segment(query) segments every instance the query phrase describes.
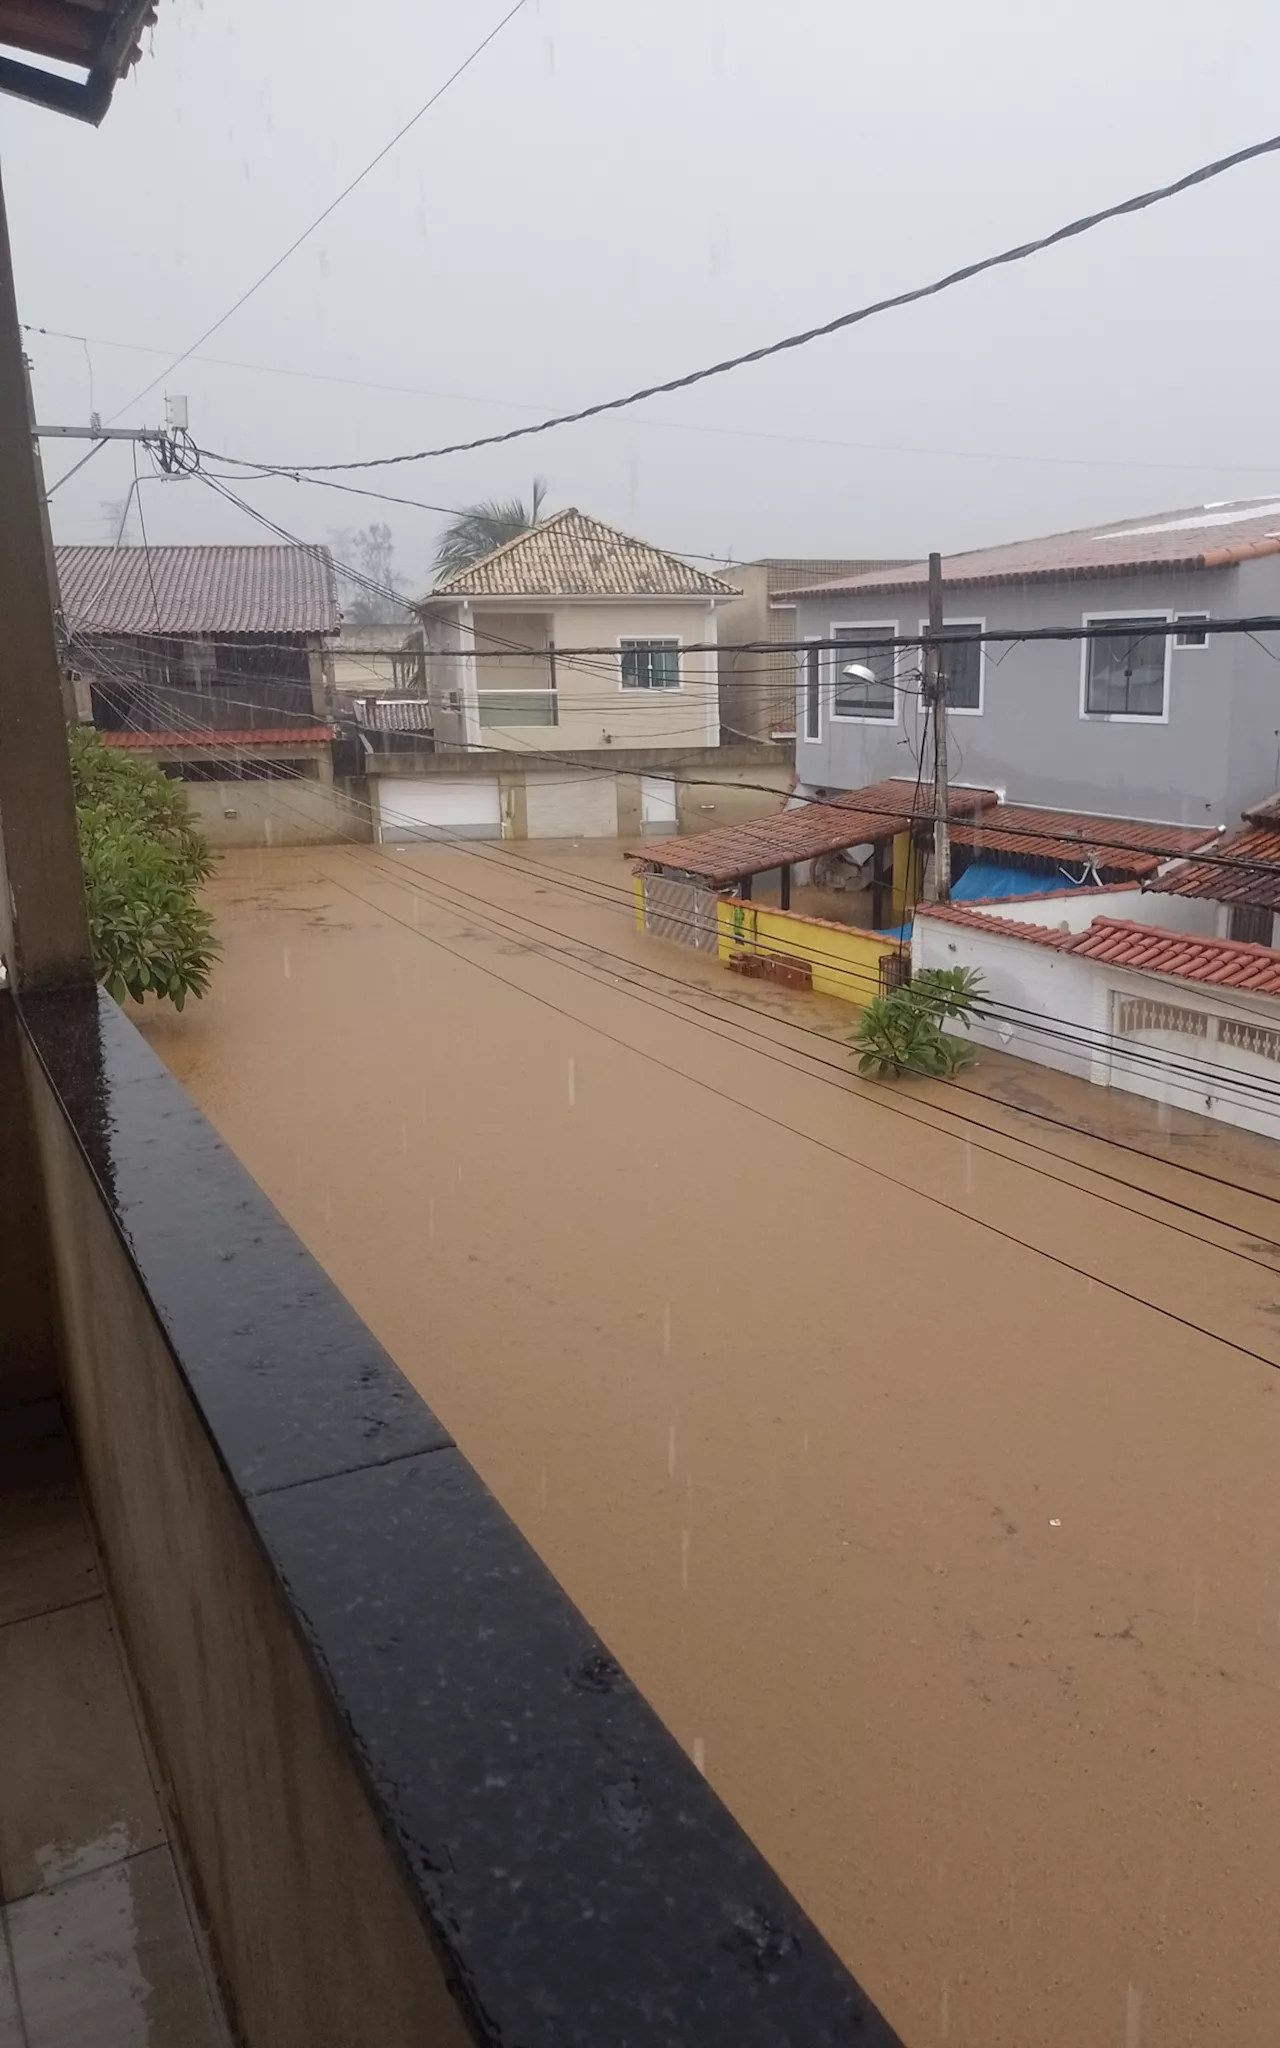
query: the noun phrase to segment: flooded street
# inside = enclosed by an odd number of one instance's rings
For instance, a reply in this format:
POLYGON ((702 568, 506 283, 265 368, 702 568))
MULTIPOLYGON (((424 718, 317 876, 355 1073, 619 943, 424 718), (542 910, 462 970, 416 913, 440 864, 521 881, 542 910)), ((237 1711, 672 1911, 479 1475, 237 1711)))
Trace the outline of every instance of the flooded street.
POLYGON ((1280 2033, 1274 1947, 1280 1657, 1280 1203, 1057 1125, 1036 1123, 970 1094, 859 1085, 834 1031, 838 1006, 738 986, 711 961, 642 940, 631 925, 629 871, 612 846, 555 852, 538 844, 226 856, 208 893, 225 949, 209 999, 179 1017, 147 1012, 147 1036, 368 1322, 908 2043, 971 2048, 1272 2048, 1280 2033))

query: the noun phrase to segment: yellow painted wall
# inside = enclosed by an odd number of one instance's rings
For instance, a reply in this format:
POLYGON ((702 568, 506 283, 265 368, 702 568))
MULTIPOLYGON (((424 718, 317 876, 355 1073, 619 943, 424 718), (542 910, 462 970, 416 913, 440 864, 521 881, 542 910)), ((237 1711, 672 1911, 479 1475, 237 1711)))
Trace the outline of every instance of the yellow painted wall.
POLYGON ((784 955, 812 963, 814 991, 864 1005, 880 992, 880 960, 887 954, 900 954, 908 949, 900 942, 876 933, 729 898, 720 899, 717 909, 719 959, 726 962, 735 951, 744 948, 759 955, 784 955))
POLYGON ((892 923, 896 926, 903 922, 920 898, 921 870, 921 857, 908 832, 895 835, 893 842, 892 888, 891 899, 892 923))

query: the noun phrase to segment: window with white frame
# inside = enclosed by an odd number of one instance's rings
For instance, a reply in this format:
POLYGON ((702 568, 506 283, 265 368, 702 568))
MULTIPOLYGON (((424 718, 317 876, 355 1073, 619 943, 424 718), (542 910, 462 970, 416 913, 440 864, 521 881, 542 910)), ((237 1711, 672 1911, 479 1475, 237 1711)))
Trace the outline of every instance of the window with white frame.
POLYGON ((1175 644, 1178 648, 1202 648, 1207 646, 1209 638, 1204 626, 1210 615, 1206 613, 1183 613, 1175 615, 1178 628, 1175 644))
POLYGON ((647 690, 671 690, 680 688, 680 641, 676 638, 623 638, 620 642, 621 684, 624 689, 647 690))
POLYGON ((828 656, 832 677, 832 714, 834 718, 893 721, 896 716, 896 623, 834 626, 831 637, 837 643, 828 656), (871 670, 871 680, 848 677, 843 671, 853 663, 871 670))
POLYGON ((803 649, 798 659, 799 677, 803 700, 803 735, 806 741, 818 741, 821 737, 821 649, 815 645, 803 649))
POLYGON ((1085 711, 1088 716, 1131 718, 1164 718, 1166 706, 1166 680, 1169 643, 1167 615, 1154 615, 1119 618, 1085 618, 1086 627, 1106 625, 1106 632, 1085 642, 1085 711))
MULTIPOLYGON (((943 621, 948 633, 956 633, 958 637, 947 641, 940 651, 946 686, 946 702, 950 711, 979 713, 982 709, 984 650, 980 635, 986 622, 979 620, 948 620, 943 621), (972 638, 961 637, 967 631, 972 633, 972 638)), ((920 620, 921 633, 928 631, 928 620, 920 620)))

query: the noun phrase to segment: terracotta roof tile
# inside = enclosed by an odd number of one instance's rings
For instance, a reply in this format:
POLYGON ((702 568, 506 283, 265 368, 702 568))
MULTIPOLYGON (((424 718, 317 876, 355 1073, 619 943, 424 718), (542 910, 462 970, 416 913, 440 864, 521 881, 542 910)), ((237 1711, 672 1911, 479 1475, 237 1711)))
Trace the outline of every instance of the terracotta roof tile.
POLYGON ((617 598, 632 596, 717 597, 728 599, 742 594, 733 585, 643 541, 637 540, 570 507, 511 540, 470 566, 442 579, 421 602, 427 607, 437 599, 462 597, 617 598))
POLYGON ((999 852, 1013 864, 1019 856, 1077 864, 1089 863, 1122 876, 1133 877, 1155 873, 1162 861, 1184 856, 1218 837, 1215 827, 1188 827, 1007 804, 983 813, 975 824, 953 828, 953 842, 979 853, 999 852))
POLYGON ((1119 920, 1099 919, 1071 942, 1069 949, 1076 955, 1116 965, 1223 987, 1280 995, 1280 950, 1250 943, 1160 930, 1119 920))
POLYGON ((68 625, 77 633, 178 637, 223 634, 326 634, 338 631, 340 620, 333 565, 327 550, 285 545, 200 545, 150 546, 66 546, 55 549, 61 599, 68 625))
MULTIPOLYGON (((944 585, 948 588, 1129 574, 1141 571, 1197 570, 1227 565, 1256 556, 1280 552, 1280 497, 1162 512, 949 556, 943 562, 944 585)), ((802 595, 907 591, 925 586, 928 566, 922 560, 899 569, 806 585, 802 595)))
MULTIPOLYGON (((627 851, 643 865, 662 865, 698 876, 712 886, 719 886, 765 870, 896 835, 916 817, 932 813, 933 787, 906 780, 889 779, 821 802, 809 802, 761 819, 630 847, 627 851)), ((994 791, 961 787, 952 787, 952 817, 963 817, 996 800, 994 791)))
POLYGON ((329 725, 308 725, 289 728, 272 728, 213 730, 207 727, 192 731, 99 731, 98 738, 107 746, 132 750, 151 750, 180 747, 199 747, 205 751, 262 746, 309 746, 327 743, 334 738, 334 728, 329 725))
POLYGON ((1280 826, 1251 826, 1214 844, 1210 855, 1179 865, 1146 885, 1155 892, 1280 910, 1280 826), (1235 865, 1248 862, 1253 866, 1235 865))
POLYGON ((1280 997, 1280 949, 1153 928, 1124 920, 1096 918, 1084 932, 1072 934, 1005 918, 984 909, 948 903, 918 907, 917 917, 988 931, 1132 971, 1152 973, 1207 985, 1280 997))
POLYGON ((1007 918, 977 906, 949 902, 936 904, 919 904, 914 915, 942 922, 988 931, 1061 950, 1068 950, 1074 936, 1068 931, 1007 918))

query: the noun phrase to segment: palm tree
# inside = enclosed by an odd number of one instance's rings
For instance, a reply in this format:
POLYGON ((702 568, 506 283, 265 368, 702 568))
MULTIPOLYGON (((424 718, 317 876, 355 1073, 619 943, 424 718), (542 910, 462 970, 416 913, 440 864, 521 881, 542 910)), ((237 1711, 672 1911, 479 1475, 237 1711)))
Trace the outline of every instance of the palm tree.
POLYGON ((528 505, 521 499, 482 501, 464 508, 442 534, 435 553, 434 566, 440 578, 466 568, 496 548, 516 538, 538 523, 547 492, 546 479, 534 476, 528 505))

